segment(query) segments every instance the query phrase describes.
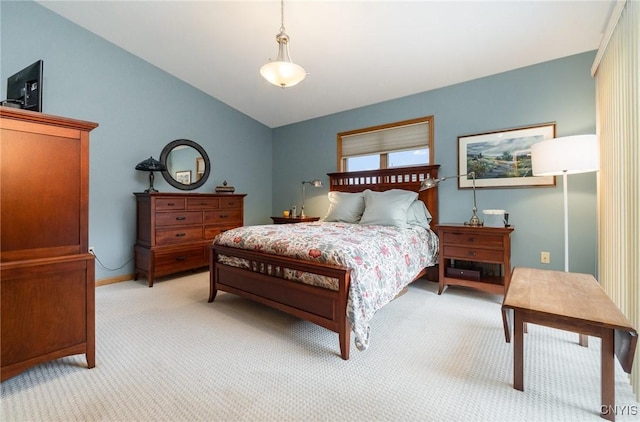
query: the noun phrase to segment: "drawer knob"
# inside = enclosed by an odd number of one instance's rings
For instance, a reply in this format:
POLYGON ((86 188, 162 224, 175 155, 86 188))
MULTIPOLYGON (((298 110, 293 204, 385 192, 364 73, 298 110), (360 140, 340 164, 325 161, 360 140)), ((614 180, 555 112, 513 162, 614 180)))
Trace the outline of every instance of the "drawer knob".
POLYGON ((186 233, 178 233, 177 232, 176 237, 182 237, 186 236, 186 233))
POLYGON ((184 256, 180 256, 175 258, 177 259, 175 260, 179 261, 183 261, 187 258, 184 256))
POLYGON ((180 216, 175 218, 179 221, 186 220, 186 217, 184 216, 180 216))
POLYGON ((226 214, 220 214, 220 218, 227 218, 230 217, 226 214))
POLYGON ((469 239, 468 237, 468 242, 472 242, 472 243, 476 242, 477 239, 474 237, 470 237, 469 239))
POLYGON ((173 206, 176 204, 174 203, 167 203, 167 206, 173 206))
POLYGON ((476 256, 476 252, 474 251, 468 251, 468 256, 476 256))

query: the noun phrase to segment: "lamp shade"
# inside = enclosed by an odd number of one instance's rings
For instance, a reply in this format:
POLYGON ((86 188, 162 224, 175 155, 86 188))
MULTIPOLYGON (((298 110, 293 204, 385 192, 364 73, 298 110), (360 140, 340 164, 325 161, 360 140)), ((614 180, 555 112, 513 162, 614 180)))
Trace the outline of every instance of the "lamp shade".
POLYGON ((567 174, 574 174, 599 171, 599 149, 597 135, 580 135, 557 138, 536 143, 532 145, 531 150, 532 167, 533 175, 538 176, 547 176, 567 174))
POLYGON ((166 166, 159 161, 154 159, 155 158, 151 157, 150 158, 141 162, 136 165, 135 169, 142 171, 162 171, 167 170, 166 166))
POLYGON ((278 44, 278 54, 275 61, 271 61, 261 67, 260 72, 263 77, 269 82, 277 86, 281 86, 282 88, 294 86, 306 78, 306 71, 300 66, 292 62, 289 53, 289 36, 281 31, 276 37, 278 44))

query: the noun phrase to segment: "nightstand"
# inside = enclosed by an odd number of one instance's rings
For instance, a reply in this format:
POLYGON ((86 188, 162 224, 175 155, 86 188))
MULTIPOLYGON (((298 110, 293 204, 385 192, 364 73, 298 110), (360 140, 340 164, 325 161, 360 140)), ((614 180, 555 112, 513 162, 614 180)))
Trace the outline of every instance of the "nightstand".
POLYGON ((447 223, 437 225, 436 228, 440 242, 439 261, 439 295, 447 285, 455 285, 471 287, 488 293, 504 295, 508 287, 511 278, 510 249, 510 235, 514 230, 514 226, 504 227, 473 227, 462 224, 447 223), (496 271, 486 271, 487 265, 481 264, 495 264, 496 271))
POLYGON ((271 220, 272 218, 274 224, 289 224, 305 222, 313 222, 317 221, 321 218, 319 217, 303 217, 305 218, 299 217, 271 217, 271 220))

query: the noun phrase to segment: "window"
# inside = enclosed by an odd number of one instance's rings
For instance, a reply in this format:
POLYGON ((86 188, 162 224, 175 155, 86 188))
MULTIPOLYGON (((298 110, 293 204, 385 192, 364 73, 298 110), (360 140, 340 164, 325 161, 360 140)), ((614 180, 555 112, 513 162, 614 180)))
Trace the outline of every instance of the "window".
POLYGON ((433 116, 421 118, 341 133, 337 134, 338 154, 338 171, 349 171, 372 170, 386 168, 433 164, 433 116))

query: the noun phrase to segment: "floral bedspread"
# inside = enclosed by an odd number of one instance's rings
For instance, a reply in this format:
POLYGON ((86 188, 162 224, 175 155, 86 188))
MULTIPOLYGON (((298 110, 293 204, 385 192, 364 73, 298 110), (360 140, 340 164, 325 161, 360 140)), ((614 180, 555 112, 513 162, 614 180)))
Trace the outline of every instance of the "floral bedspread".
POLYGON ((351 272, 347 313, 354 334, 356 347, 361 351, 369 346, 370 328, 369 322, 377 310, 389 302, 426 267, 436 265, 438 252, 438 238, 432 231, 419 227, 400 228, 384 226, 316 222, 306 223, 241 227, 221 233, 214 239, 215 244, 238 248, 254 250, 311 261, 341 265, 351 268, 351 272))

